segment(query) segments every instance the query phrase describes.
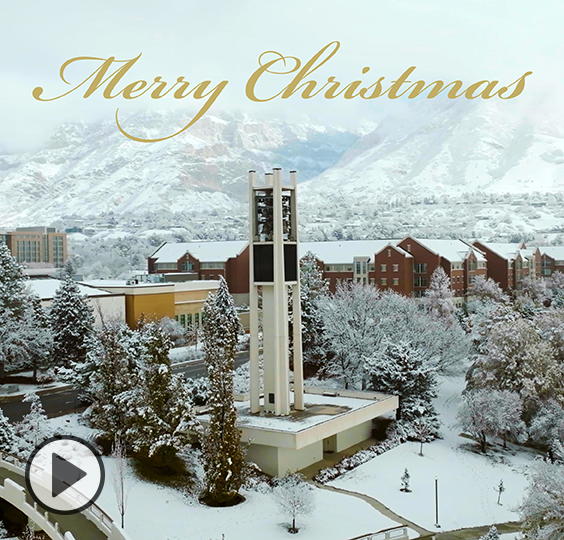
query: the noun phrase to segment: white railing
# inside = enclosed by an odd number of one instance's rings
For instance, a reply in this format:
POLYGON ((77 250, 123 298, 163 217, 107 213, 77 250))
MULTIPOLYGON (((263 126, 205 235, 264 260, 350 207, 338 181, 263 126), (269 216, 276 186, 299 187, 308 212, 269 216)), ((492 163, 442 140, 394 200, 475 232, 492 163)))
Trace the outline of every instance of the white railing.
POLYGON ((408 527, 400 526, 372 533, 359 537, 355 538, 354 540, 409 540, 409 531, 408 527))
MULTIPOLYGON (((27 493, 25 489, 10 479, 6 479, 4 489, 0 488, 0 496, 15 505, 34 521, 54 540, 76 540, 70 531, 62 535, 60 531, 60 524, 50 521, 47 511, 43 517, 35 502, 32 504, 27 502, 27 493), (3 496, 6 489, 6 483, 8 487, 8 494, 13 494, 15 488, 23 494, 23 501, 28 507, 24 508, 3 496), (40 521, 45 523, 47 527, 51 526, 54 536, 33 516, 29 515, 30 508, 36 514, 40 516, 40 521)), ((111 517, 101 508, 94 503, 80 513, 90 521, 110 540, 130 540, 123 530, 117 526, 111 517)), ((25 478, 25 463, 19 458, 12 455, 0 454, 0 467, 25 478)), ((73 501, 78 502, 80 506, 87 503, 89 499, 70 486, 65 492, 65 496, 73 501)), ((34 467, 30 473, 40 478, 45 473, 42 469, 34 467)), ((17 495, 14 500, 21 503, 22 495, 17 495)), ((50 519, 56 519, 52 515, 50 519)))

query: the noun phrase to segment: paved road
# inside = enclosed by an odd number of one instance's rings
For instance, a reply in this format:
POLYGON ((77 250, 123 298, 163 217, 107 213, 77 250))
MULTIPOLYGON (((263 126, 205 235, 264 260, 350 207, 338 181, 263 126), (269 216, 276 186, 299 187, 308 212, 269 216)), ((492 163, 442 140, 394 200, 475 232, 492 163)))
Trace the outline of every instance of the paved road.
MULTIPOLYGON (((77 390, 66 390, 59 392, 41 396, 41 401, 48 416, 56 416, 72 412, 82 407, 77 390)), ((28 413, 30 409, 30 404, 19 401, 13 401, 6 403, 1 403, 0 407, 5 416, 12 422, 21 421, 24 415, 28 413)), ((182 374, 187 378, 196 378, 206 376, 207 372, 206 368, 202 361, 173 369, 176 374, 182 374)), ((243 352, 238 354, 235 360, 235 366, 238 367, 248 362, 249 358, 248 352, 243 352)))

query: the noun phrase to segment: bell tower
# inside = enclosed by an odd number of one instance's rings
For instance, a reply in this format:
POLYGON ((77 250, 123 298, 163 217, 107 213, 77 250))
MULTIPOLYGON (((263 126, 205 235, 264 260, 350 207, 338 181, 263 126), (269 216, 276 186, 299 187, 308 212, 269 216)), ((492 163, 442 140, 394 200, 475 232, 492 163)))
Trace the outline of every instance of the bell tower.
POLYGON ((249 251, 250 285, 250 392, 251 412, 260 413, 260 379, 258 347, 259 309, 259 286, 262 291, 263 369, 264 402, 263 410, 281 416, 290 414, 291 400, 289 374, 288 291, 292 290, 294 391, 294 409, 303 410, 303 378, 300 285, 298 246, 298 221, 296 196, 297 172, 290 171, 290 183, 284 186, 281 169, 275 168, 271 174, 266 172, 264 182, 259 184, 255 170, 249 172, 250 235, 249 251))

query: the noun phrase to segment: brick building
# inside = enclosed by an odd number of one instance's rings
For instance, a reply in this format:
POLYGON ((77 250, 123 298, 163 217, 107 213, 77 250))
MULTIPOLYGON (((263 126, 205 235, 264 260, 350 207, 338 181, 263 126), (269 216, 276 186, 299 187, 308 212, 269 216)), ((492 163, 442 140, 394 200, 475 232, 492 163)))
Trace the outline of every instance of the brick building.
POLYGON ((540 275, 544 277, 549 277, 556 271, 564 273, 564 247, 558 246, 547 246, 539 248, 540 254, 540 275))
POLYGON ((511 289, 520 290, 522 287, 522 280, 526 277, 530 277, 537 280, 541 275, 542 256, 539 248, 527 249, 525 243, 488 243, 480 241, 474 241, 473 245, 485 253, 488 264, 488 276, 498 283, 503 290, 511 289))
MULTIPOLYGON (((382 289, 388 289, 409 296, 421 297, 429 285, 432 273, 440 265, 451 279, 451 287, 460 304, 477 275, 487 275, 487 262, 483 252, 470 244, 459 240, 420 240, 409 237, 402 240, 380 240, 309 242, 300 242, 298 255, 301 259, 308 251, 314 255, 323 274, 328 281, 330 290, 334 292, 339 281, 354 281, 373 284, 382 289)), ((219 275, 225 276, 237 304, 248 303, 249 284, 248 279, 248 247, 245 241, 211 242, 164 244, 149 257, 149 274, 173 274, 188 280, 199 279, 218 279, 219 275)))
POLYGON ((48 227, 22 227, 10 232, 0 233, 0 240, 6 243, 12 255, 16 258, 18 262, 26 265, 32 267, 50 266, 56 268, 63 267, 68 258, 67 241, 67 234, 59 232, 54 228, 48 227))

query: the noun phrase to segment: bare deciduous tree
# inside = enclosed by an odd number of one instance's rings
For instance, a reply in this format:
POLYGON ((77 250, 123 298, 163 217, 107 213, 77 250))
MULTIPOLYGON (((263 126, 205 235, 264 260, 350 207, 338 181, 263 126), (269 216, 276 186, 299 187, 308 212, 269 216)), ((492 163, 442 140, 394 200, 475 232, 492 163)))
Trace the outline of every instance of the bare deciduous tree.
POLYGON ((281 511, 290 516, 292 520, 292 525, 288 531, 292 533, 297 533, 299 529, 296 526, 296 518, 301 515, 310 515, 315 506, 315 498, 313 488, 305 482, 303 476, 299 474, 292 474, 278 480, 273 492, 275 500, 281 511))

